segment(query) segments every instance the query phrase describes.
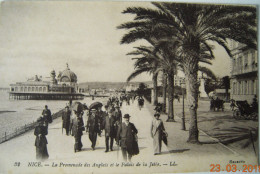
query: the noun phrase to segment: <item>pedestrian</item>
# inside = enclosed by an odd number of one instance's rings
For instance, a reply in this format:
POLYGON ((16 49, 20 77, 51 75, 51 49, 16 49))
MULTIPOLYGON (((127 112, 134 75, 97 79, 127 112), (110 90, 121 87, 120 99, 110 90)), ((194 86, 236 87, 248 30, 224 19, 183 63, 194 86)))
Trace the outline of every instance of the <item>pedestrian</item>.
POLYGON ((162 104, 161 103, 157 103, 157 104, 154 110, 158 113, 161 113, 162 109, 162 104))
POLYGON ((117 105, 115 108, 114 114, 116 121, 120 122, 121 124, 122 120, 122 113, 119 106, 117 105))
MULTIPOLYGON (((102 110, 102 106, 99 106, 97 109, 97 116, 99 117, 100 123, 103 123, 103 121, 107 115, 107 113, 103 111, 102 110)), ((99 133, 99 136, 101 136, 101 131, 99 133)), ((101 127, 99 129, 101 130, 101 127)), ((99 125, 101 126, 101 124, 99 125)))
POLYGON ((37 119, 37 121, 38 125, 35 127, 34 134, 36 137, 35 141, 36 151, 36 159, 39 160, 44 160, 48 159, 49 155, 47 149, 47 144, 48 144, 46 136, 48 133, 47 127, 42 124, 44 124, 44 120, 43 117, 41 117, 37 119))
POLYGON ((231 111, 234 111, 234 109, 236 105, 235 104, 235 100, 233 99, 230 100, 230 105, 231 111))
POLYGON ((95 109, 91 109, 90 116, 89 115, 86 127, 86 132, 90 133, 89 134, 89 138, 92 143, 91 148, 92 146, 92 150, 95 150, 96 143, 97 137, 97 133, 98 135, 101 131, 100 130, 100 119, 97 114, 97 110, 95 109))
POLYGON ((42 110, 42 114, 44 121, 44 123, 48 129, 48 123, 52 123, 52 120, 51 111, 49 110, 47 105, 45 105, 45 107, 43 111, 42 110))
POLYGON ((84 128, 85 130, 84 125, 82 117, 82 112, 80 112, 80 113, 74 110, 74 112, 76 116, 77 117, 75 117, 71 120, 71 124, 70 129, 71 127, 72 137, 73 135, 75 139, 74 150, 75 154, 77 151, 81 151, 81 150, 83 146, 81 139, 81 138, 83 134, 84 128))
POLYGON ((65 129, 66 130, 66 134, 68 137, 69 133, 71 118, 71 111, 69 110, 69 106, 67 106, 66 105, 65 110, 62 115, 62 129, 65 129))
POLYGON ((154 118, 151 125, 151 136, 153 139, 154 155, 157 155, 161 153, 162 142, 163 138, 163 134, 167 135, 167 134, 164 127, 163 121, 159 118, 160 116, 160 114, 159 113, 155 113, 154 116, 154 118))
POLYGON ((105 135, 106 151, 104 152, 108 152, 109 150, 109 146, 110 148, 110 150, 113 151, 113 144, 114 140, 116 137, 116 128, 115 130, 116 121, 115 117, 112 114, 114 113, 110 110, 108 113, 108 117, 107 115, 103 121, 102 128, 103 129, 105 129, 105 135), (110 147, 109 144, 109 138, 110 140, 110 147))
POLYGON ((137 155, 139 152, 139 150, 137 142, 137 134, 138 132, 134 124, 129 121, 130 120, 130 116, 129 114, 125 114, 123 118, 125 120, 120 125, 117 134, 117 145, 118 143, 121 147, 123 158, 124 162, 125 160, 126 162, 128 158, 128 161, 131 162, 131 159, 133 155, 137 155))

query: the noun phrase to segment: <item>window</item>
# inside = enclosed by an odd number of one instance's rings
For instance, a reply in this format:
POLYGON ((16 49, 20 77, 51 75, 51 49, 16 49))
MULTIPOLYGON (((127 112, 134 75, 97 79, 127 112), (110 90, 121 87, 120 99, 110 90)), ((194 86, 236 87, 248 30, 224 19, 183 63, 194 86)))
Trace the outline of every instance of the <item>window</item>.
POLYGON ((39 92, 42 92, 42 87, 39 87, 39 92))
POLYGON ((31 90, 31 87, 28 87, 28 92, 32 91, 31 90))
POLYGON ((32 91, 34 91, 34 87, 32 87, 32 91))
POLYGON ((44 87, 43 90, 43 92, 46 92, 46 87, 44 87))
POLYGON ((18 91, 18 87, 15 87, 15 91, 18 91))
POLYGON ((27 92, 27 87, 26 88, 25 86, 24 91, 27 92))
POLYGON ((37 88, 36 86, 35 91, 38 91, 38 87, 37 88))

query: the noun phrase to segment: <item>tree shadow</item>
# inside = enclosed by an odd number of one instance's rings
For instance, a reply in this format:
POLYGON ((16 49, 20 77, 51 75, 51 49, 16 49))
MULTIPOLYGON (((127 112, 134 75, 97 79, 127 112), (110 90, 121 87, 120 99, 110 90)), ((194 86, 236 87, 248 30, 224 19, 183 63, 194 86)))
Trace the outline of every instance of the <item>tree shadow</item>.
POLYGON ((227 129, 222 129, 217 132, 216 133, 211 135, 212 137, 216 138, 222 143, 226 145, 240 141, 245 140, 246 140, 246 143, 240 148, 245 148, 249 146, 251 144, 258 141, 258 128, 251 127, 247 128, 236 127, 232 127, 227 129))
POLYGON ((186 151, 189 151, 191 149, 178 149, 176 150, 172 150, 161 152, 160 156, 161 155, 164 155, 174 153, 182 153, 186 151))
POLYGON ((204 144, 218 144, 220 142, 214 141, 201 141, 199 142, 203 145, 204 144))
POLYGON ((199 116, 198 124, 200 122, 215 121, 223 120, 227 121, 228 120, 232 122, 233 122, 237 121, 232 117, 234 116, 226 115, 222 115, 224 116, 210 117, 210 118, 206 116, 199 116))

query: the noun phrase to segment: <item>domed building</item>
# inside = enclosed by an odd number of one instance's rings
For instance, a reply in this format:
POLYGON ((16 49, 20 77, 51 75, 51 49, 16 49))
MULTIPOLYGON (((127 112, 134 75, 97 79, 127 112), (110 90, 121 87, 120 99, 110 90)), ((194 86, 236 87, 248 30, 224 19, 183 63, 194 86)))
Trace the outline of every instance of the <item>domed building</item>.
POLYGON ((25 82, 18 82, 15 84, 11 84, 10 86, 10 90, 9 95, 11 98, 18 99, 38 99, 49 100, 47 99, 54 100, 83 99, 84 95, 79 93, 78 92, 79 88, 78 87, 76 74, 72 71, 70 69, 68 63, 66 69, 58 74, 57 79, 56 78, 56 74, 55 70, 50 71, 50 76, 48 80, 44 80, 40 79, 36 76, 38 78, 31 78, 29 79, 25 82))
POLYGON ((67 68, 62 72, 61 73, 60 75, 59 73, 58 80, 60 83, 61 84, 71 85, 77 83, 77 78, 76 74, 72 71, 70 69, 67 63, 67 68))

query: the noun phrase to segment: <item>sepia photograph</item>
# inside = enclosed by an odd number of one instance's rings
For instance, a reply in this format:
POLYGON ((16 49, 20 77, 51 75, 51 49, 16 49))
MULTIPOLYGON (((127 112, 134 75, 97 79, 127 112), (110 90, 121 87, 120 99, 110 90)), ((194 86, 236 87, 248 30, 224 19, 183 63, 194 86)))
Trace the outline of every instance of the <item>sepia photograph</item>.
POLYGON ((64 174, 109 173, 113 174, 176 173, 206 172, 259 173, 259 137, 258 102, 259 98, 258 63, 258 5, 250 2, 242 4, 209 2, 141 1, 52 1, 0 0, 0 150, 0 174, 64 174))

